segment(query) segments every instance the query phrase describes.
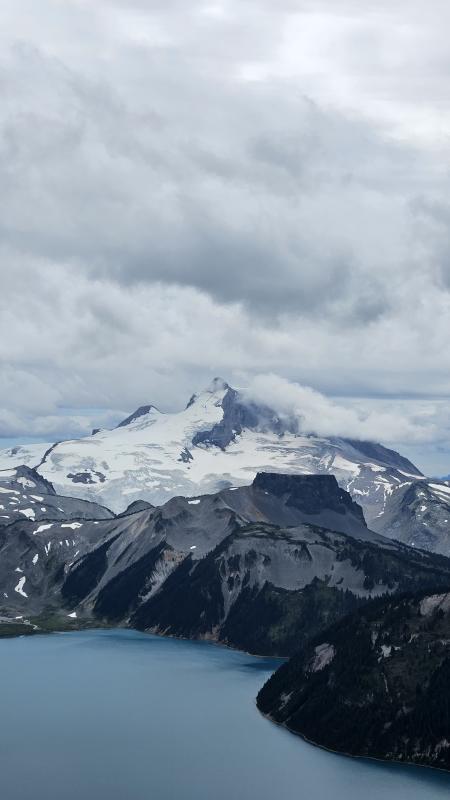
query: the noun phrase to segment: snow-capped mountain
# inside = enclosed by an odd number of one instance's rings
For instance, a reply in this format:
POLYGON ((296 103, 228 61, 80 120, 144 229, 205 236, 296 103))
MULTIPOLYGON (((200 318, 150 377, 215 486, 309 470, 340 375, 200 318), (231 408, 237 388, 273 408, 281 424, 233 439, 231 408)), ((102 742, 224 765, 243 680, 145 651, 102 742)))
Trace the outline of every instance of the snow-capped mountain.
POLYGON ((428 479, 414 482, 394 493, 387 503, 384 513, 371 521, 372 528, 385 536, 397 539, 411 546, 428 550, 450 556, 450 482, 439 482, 428 479))
POLYGON ((330 473, 335 475, 341 487, 347 490, 363 506, 368 522, 382 514, 388 500, 395 490, 424 477, 412 463, 395 452, 377 444, 346 439, 320 437, 301 432, 299 420, 280 416, 275 410, 265 406, 257 406, 217 377, 205 390, 192 396, 185 409, 177 413, 163 413, 152 405, 143 406, 112 430, 100 430, 85 438, 50 444, 17 446, 0 452, 0 469, 8 469, 21 464, 28 465, 53 484, 58 494, 75 496, 107 506, 118 513, 135 500, 146 500, 157 506, 174 496, 192 496, 250 483, 258 471, 304 474, 330 473))
POLYGON ((34 470, 22 465, 15 469, 0 471, 0 526, 7 526, 24 519, 34 522, 47 519, 67 521, 67 519, 112 519, 115 515, 108 509, 97 504, 82 499, 64 496, 57 496, 53 486, 34 470))

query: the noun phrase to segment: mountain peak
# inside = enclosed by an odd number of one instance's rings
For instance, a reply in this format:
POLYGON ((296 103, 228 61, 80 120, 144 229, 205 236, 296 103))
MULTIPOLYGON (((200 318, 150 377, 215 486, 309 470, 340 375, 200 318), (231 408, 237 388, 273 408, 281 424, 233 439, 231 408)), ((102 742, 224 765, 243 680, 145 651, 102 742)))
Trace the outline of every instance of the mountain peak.
POLYGON ((225 380, 219 376, 217 376, 201 391, 198 393, 194 393, 190 398, 186 407, 186 409, 190 407, 197 401, 199 397, 210 394, 217 394, 221 393, 226 392, 231 388, 225 380))
POLYGON ((214 378, 206 388, 205 386, 204 392, 206 392, 214 394, 214 393, 228 390, 230 387, 228 383, 222 378, 219 376, 214 378))
POLYGON ((149 404, 140 407, 134 412, 116 426, 118 428, 127 426, 133 422, 141 417, 146 415, 152 410, 158 411, 155 405, 149 404))
POLYGON ((293 474, 258 472, 253 481, 253 487, 274 495, 280 497, 284 495, 288 497, 288 504, 310 514, 318 514, 325 509, 330 509, 340 515, 350 513, 356 516, 361 524, 366 527, 362 509, 352 498, 348 492, 340 488, 334 475, 330 474, 293 474))

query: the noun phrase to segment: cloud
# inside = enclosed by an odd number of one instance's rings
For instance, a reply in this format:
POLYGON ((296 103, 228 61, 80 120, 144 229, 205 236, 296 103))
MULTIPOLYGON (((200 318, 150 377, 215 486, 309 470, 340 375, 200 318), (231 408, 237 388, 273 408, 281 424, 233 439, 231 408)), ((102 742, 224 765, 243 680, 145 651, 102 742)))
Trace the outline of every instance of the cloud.
MULTIPOLYGON (((13 413, 8 409, 0 408, 0 437, 7 439, 14 437, 22 437, 25 429, 27 438, 36 437, 41 440, 52 442, 63 439, 83 437, 90 434, 93 428, 88 417, 80 415, 68 415, 38 416, 28 417, 13 413)), ((101 412, 93 417, 97 421, 97 417, 106 418, 101 412)), ((108 421, 112 418, 108 414, 108 421)))
POLYGON ((330 398, 311 388, 281 378, 274 374, 261 374, 253 377, 243 392, 244 396, 260 404, 266 404, 275 409, 279 415, 297 419, 300 431, 326 437, 332 436, 380 442, 397 450, 417 464, 426 475, 448 475, 450 444, 450 408, 446 399, 422 400, 415 398, 330 398))
MULTIPOLYGON (((0 383, 6 430, 28 433, 59 425, 60 408, 131 409, 144 402, 180 409, 192 391, 218 373, 245 386, 255 375, 274 373, 330 396, 363 397, 366 411, 304 395, 306 408, 318 406, 328 425, 423 443, 415 412, 388 416, 368 409, 372 398, 427 398, 431 409, 450 394, 449 315, 450 311, 448 177, 445 169, 450 108, 445 85, 448 61, 445 21, 450 15, 448 4, 438 0, 433 16, 417 1, 359 3, 354 0, 313 0, 300 4, 287 0, 197 0, 182 2, 55 0, 4 0, 0 9, 0 178, 4 195, 0 217, 0 383)), ((436 435, 447 441, 445 415, 432 410, 436 435)))
MULTIPOLYGON (((228 60, 224 64, 217 50, 209 51, 210 26, 217 36, 228 25, 241 27, 233 3, 225 4, 227 23, 221 17, 200 25, 205 3, 193 4, 191 29, 179 28, 184 15, 179 8, 140 10, 138 19, 165 29, 164 43, 144 45, 132 37, 129 26, 116 30, 114 13, 130 24, 136 12, 117 2, 108 27, 100 27, 109 6, 104 3, 82 45, 89 52, 81 66, 67 44, 30 36, 30 42, 12 43, 4 58, 2 77, 4 101, 1 113, 0 173, 7 198, 0 222, 1 238, 17 251, 56 261, 72 261, 89 276, 129 284, 162 282, 195 287, 226 303, 241 302, 252 312, 267 315, 323 313, 343 324, 364 324, 388 311, 405 278, 426 272, 433 281, 429 232, 424 220, 419 243, 413 204, 423 185, 423 171, 434 170, 431 155, 410 143, 393 141, 381 125, 308 97, 301 83, 272 76, 257 82, 240 79, 235 70, 260 46, 256 36, 246 34, 242 53, 233 37, 226 43, 228 60), (115 54, 105 62, 95 54, 100 45, 115 54), (423 256, 419 265, 414 257, 419 245, 423 256)), ((69 2, 67 17, 59 16, 63 34, 73 17, 85 24, 86 5, 69 2)), ((290 5, 275 16, 281 43, 290 5)), ((429 188, 430 200, 449 188, 436 178, 429 188)), ((259 25, 274 32, 262 13, 259 25)), ((270 66, 274 48, 264 52, 270 66)), ((40 25, 31 11, 37 33, 40 25)))
MULTIPOLYGON (((310 387, 291 382, 273 374, 255 376, 246 390, 245 395, 258 403, 264 403, 273 408, 280 414, 299 419, 299 430, 305 433, 328 437, 332 436, 354 438, 361 440, 379 440, 381 433, 384 442, 390 443, 402 441, 413 443, 432 442, 436 440, 439 429, 437 425, 437 412, 430 413, 430 408, 425 414, 417 409, 405 415, 404 410, 399 405, 383 410, 359 408, 348 402, 336 402, 310 387)), ((450 434, 450 411, 447 421, 450 434)))

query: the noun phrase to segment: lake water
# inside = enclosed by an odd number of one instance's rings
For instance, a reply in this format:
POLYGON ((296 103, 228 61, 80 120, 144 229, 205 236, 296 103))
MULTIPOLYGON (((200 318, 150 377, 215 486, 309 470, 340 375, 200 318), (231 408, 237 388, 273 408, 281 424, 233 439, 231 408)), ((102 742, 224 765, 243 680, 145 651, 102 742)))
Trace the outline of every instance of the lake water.
POLYGON ((390 766, 333 755, 315 748, 265 720, 256 710, 254 700, 257 692, 277 663, 272 660, 255 658, 212 645, 159 638, 130 631, 93 631, 4 640, 0 640, 0 800, 270 800, 329 800, 436 800, 450 797, 450 776, 428 770, 390 766))

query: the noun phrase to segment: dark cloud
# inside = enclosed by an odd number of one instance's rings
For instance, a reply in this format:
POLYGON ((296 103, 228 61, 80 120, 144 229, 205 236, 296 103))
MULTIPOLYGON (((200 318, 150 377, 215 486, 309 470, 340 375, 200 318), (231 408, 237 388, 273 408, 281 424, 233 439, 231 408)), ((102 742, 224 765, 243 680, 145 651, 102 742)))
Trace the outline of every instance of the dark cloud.
MULTIPOLYGON (((174 67, 151 76, 149 97, 132 97, 110 83, 78 75, 32 47, 15 48, 2 78, 10 101, 5 108, 0 169, 8 199, 0 222, 3 240, 19 250, 53 260, 74 261, 93 277, 115 278, 123 283, 162 281, 197 287, 224 302, 238 302, 274 315, 286 312, 314 313, 319 309, 348 321, 368 321, 390 307, 378 273, 407 245, 411 221, 401 174, 414 168, 414 152, 388 143, 365 123, 351 121, 337 111, 322 111, 313 103, 291 93, 292 86, 241 84, 223 87, 218 95, 215 82, 185 70, 170 100, 165 96, 174 67), (369 245, 386 237, 383 265, 369 245), (401 226, 391 227, 395 215, 401 226), (393 170, 400 181, 394 185, 393 170)), ((152 67, 143 53, 143 76, 152 67)))

